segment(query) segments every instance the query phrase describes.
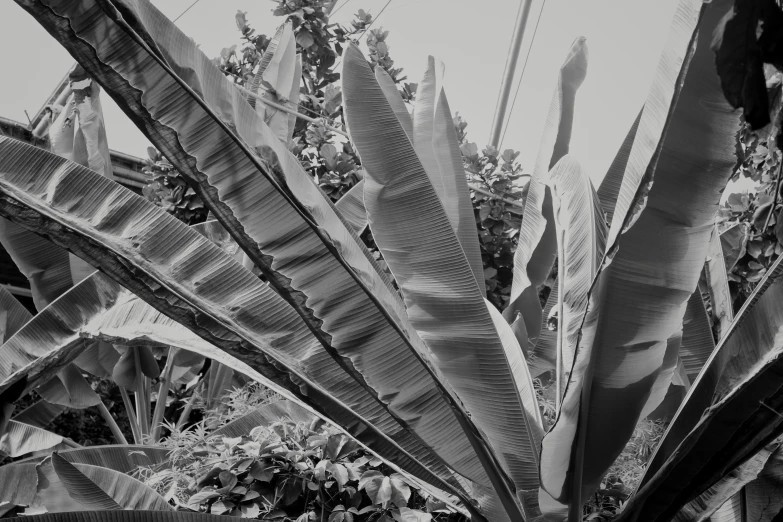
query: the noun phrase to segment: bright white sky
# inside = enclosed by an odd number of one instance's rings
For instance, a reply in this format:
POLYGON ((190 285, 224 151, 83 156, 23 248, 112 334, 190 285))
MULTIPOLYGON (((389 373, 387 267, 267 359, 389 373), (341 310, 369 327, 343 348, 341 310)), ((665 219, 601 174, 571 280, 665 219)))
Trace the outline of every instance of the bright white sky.
MULTIPOLYGON (((558 69, 576 36, 587 36, 590 58, 587 78, 579 92, 571 150, 583 162, 596 183, 600 181, 643 102, 669 28, 677 0, 547 0, 503 146, 521 151, 520 161, 527 170, 532 166, 540 137, 540 130, 551 98, 558 69)), ((468 137, 482 148, 487 142, 519 0, 393 0, 376 24, 389 30, 390 52, 398 67, 403 67, 410 81, 417 81, 423 72, 428 54, 436 55, 447 65, 445 82, 451 108, 468 120, 468 137)), ((28 14, 10 0, 2 0, 0 10, 0 66, 5 80, 0 87, 0 115, 26 123, 25 109, 32 117, 74 61, 28 14)), ((271 35, 282 19, 270 15, 275 3, 270 0, 201 0, 177 22, 180 28, 196 40, 209 57, 217 56, 221 48, 240 42, 233 17, 238 8, 246 12, 255 30, 271 35)), ((145 157, 147 140, 108 98, 104 106, 110 148, 133 155, 145 157)), ((346 0, 340 0, 334 22, 348 23, 359 7, 376 15, 387 0, 346 0)), ((194 0, 152 0, 172 20, 185 10, 194 0)), ((534 0, 518 69, 519 75, 543 0, 534 0)))

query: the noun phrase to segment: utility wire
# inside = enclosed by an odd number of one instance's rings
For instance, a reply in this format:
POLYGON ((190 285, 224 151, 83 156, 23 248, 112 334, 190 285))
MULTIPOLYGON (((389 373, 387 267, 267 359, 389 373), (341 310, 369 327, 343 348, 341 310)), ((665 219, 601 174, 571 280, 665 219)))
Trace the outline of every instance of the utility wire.
POLYGON ((178 20, 185 14, 201 0, 196 0, 178 16, 172 21, 175 22, 178 20))
POLYGON ((546 0, 543 0, 541 8, 537 19, 523 66, 518 83, 506 121, 499 145, 498 146, 498 150, 502 149, 503 142, 510 123, 515 104, 520 88, 528 61, 531 52, 533 47, 538 27, 546 4, 546 0))
POLYGON ((390 4, 392 0, 388 0, 381 10, 379 11, 378 15, 373 18, 373 19, 364 30, 357 40, 358 43, 365 35, 366 35, 370 28, 380 17, 389 5, 390 4))
POLYGON ((345 0, 344 2, 330 13, 330 18, 336 15, 337 12, 341 10, 344 6, 348 4, 351 0, 345 0))

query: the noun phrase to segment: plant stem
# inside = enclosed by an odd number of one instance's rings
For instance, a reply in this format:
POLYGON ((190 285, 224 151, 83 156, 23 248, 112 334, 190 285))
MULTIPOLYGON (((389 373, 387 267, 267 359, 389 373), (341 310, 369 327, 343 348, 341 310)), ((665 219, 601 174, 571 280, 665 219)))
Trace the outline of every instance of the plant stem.
POLYGON ((140 360, 139 347, 130 347, 134 352, 134 362, 136 378, 136 390, 135 394, 136 400, 136 416, 138 420, 141 436, 145 437, 149 435, 149 419, 145 412, 145 405, 148 405, 148 397, 145 396, 146 386, 145 377, 142 372, 140 360))
POLYGON ((762 231, 760 231, 761 234, 765 233, 778 202, 779 195, 780 189, 781 178, 781 174, 783 174, 783 160, 781 160, 778 170, 778 173, 776 178, 774 199, 769 211, 762 231))
POLYGON ((98 405, 98 409, 105 422, 106 422, 112 432, 114 438, 118 444, 127 445, 128 443, 122 432, 114 419, 108 409, 102 401, 98 405))
POLYGON ((160 438, 162 427, 163 418, 166 406, 166 401, 171 384, 171 380, 174 364, 174 359, 177 352, 177 347, 170 347, 167 356, 166 365, 164 369, 163 374, 158 391, 158 395, 152 421, 152 435, 151 433, 152 442, 157 442, 160 438))
POLYGON ((146 440, 150 434, 150 412, 151 390, 151 379, 146 376, 142 376, 140 389, 141 389, 143 399, 137 406, 140 412, 140 424, 142 431, 142 433, 146 440))
POLYGON ((142 444, 142 440, 140 427, 134 411, 134 407, 125 388, 121 386, 119 386, 120 391, 129 421, 134 441, 137 444, 142 444))
POLYGON ((194 390, 191 396, 191 400, 188 401, 179 418, 176 425, 176 429, 179 430, 187 423, 191 412, 193 408, 193 397, 203 385, 203 380, 194 390))

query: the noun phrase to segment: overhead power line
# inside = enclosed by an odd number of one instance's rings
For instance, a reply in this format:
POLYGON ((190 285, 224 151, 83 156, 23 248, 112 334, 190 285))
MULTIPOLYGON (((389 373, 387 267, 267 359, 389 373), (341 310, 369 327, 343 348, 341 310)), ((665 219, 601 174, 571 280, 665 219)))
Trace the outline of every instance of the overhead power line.
POLYGON ((181 18, 183 16, 193 7, 201 0, 196 0, 188 7, 178 16, 172 21, 175 22, 181 18))
POLYGON ((392 0, 388 0, 381 10, 379 11, 378 15, 374 17, 370 23, 364 30, 357 40, 357 42, 361 40, 367 33, 372 25, 377 21, 389 5, 390 4, 392 0))
POLYGON ((332 11, 329 16, 331 17, 336 15, 344 6, 348 4, 351 0, 345 0, 341 5, 337 6, 337 8, 332 11))
POLYGON ((539 12, 531 39, 530 45, 528 49, 515 93, 512 102, 506 121, 498 148, 500 150, 503 144, 504 139, 509 126, 515 105, 516 100, 518 95, 530 54, 532 50, 539 25, 546 4, 546 0, 543 0, 541 8, 539 12))

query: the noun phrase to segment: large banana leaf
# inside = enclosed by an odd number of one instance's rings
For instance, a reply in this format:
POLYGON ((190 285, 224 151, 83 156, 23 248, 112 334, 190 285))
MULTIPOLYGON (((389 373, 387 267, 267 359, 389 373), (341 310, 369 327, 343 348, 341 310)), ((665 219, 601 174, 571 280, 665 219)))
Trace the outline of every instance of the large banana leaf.
POLYGON ((551 194, 546 185, 549 171, 568 151, 572 127, 576 92, 586 77, 587 67, 587 49, 585 37, 578 37, 574 43, 559 73, 557 86, 550 105, 532 175, 529 182, 524 214, 520 228, 518 244, 515 254, 512 287, 509 304, 503 314, 509 322, 517 321, 517 313, 524 320, 528 337, 535 346, 541 330, 542 312, 538 294, 538 287, 543 284, 551 272, 557 253, 557 243, 551 194))
POLYGON ((30 406, 26 408, 14 416, 13 419, 21 423, 26 424, 40 428, 46 428, 53 420, 68 408, 65 406, 51 404, 43 400, 39 400, 30 406))
POLYGON ((91 374, 97 377, 107 379, 112 377, 114 369, 120 358, 120 353, 109 343, 100 341, 97 343, 91 343, 78 355, 74 361, 74 365, 91 374))
POLYGON ((4 342, 12 336, 32 318, 32 314, 3 286, 0 286, 0 343, 4 342))
MULTIPOLYGON (((474 215, 461 154, 452 116, 443 86, 444 65, 430 55, 424 76, 418 84, 413 121, 413 143, 415 151, 440 201, 483 295, 485 291, 484 273, 474 215)), ((390 103, 390 107, 398 116, 404 131, 407 125, 401 122, 407 118, 397 108, 402 101, 395 88, 392 97, 396 94, 397 103, 390 103)), ((387 99, 391 96, 386 90, 387 99)), ((376 77, 383 76, 376 72, 376 77)))
MULTIPOLYGON (((178 346, 197 351, 213 359, 213 363, 235 368, 258 381, 269 384, 267 379, 244 364, 228 356, 153 309, 100 273, 96 273, 56 301, 51 307, 69 308, 77 305, 73 301, 86 299, 84 289, 98 285, 99 291, 89 297, 95 300, 105 299, 108 308, 95 314, 79 332, 81 337, 92 338, 100 337, 123 343, 150 342, 178 346)), ((60 452, 70 462, 97 465, 128 473, 138 466, 159 467, 167 462, 165 449, 152 447, 115 445, 60 452)), ((283 401, 287 406, 280 408, 273 404, 265 407, 216 431, 214 435, 233 436, 247 432, 250 428, 264 423, 276 413, 303 420, 312 420, 318 417, 296 404, 283 401)), ((454 502, 450 496, 423 484, 427 490, 448 501, 454 502)), ((40 347, 41 351, 58 352, 57 346, 40 347)), ((40 319, 33 319, 26 328, 32 329, 40 319)), ((48 308, 40 316, 45 317, 50 313, 48 308)), ((23 437, 16 437, 15 440, 32 441, 23 437)), ((50 434, 57 438, 54 442, 62 441, 62 437, 50 434)), ((10 432, 14 433, 12 420, 10 432)), ((403 459, 402 464, 409 464, 403 459)))
MULTIPOLYGON (((246 365, 228 356, 152 308, 102 274, 96 273, 62 297, 25 327, 33 330, 38 322, 57 309, 69 309, 78 305, 75 301, 87 299, 106 302, 106 309, 97 311, 78 332, 81 338, 106 338, 118 343, 133 344, 137 342, 167 344, 197 351, 213 359, 213 363, 235 368, 256 380, 269 384, 267 379, 246 365), (90 295, 85 291, 92 287, 99 288, 90 295)), ((99 465, 126 472, 130 471, 140 465, 158 467, 166 464, 166 451, 161 448, 138 446, 106 446, 60 453, 69 462, 99 465)), ((299 420, 311 421, 317 418, 314 414, 295 404, 286 400, 266 406, 216 431, 214 435, 231 436, 248 432, 250 428, 266 423, 269 419, 286 416, 299 420)), ((193 227, 220 244, 227 243, 226 233, 221 239, 218 231, 220 227, 211 222, 193 227)), ((422 487, 436 496, 452 503, 454 499, 442 491, 437 491, 425 483, 420 483, 422 487)), ((51 346, 42 346, 39 351, 55 354, 63 347, 51 346)), ((411 465, 402 458, 401 464, 411 465)), ((53 359, 51 355, 40 359, 53 359)))
POLYGON ((782 440, 778 439, 764 448, 692 501, 678 512, 672 522, 703 522, 709 519, 715 522, 768 522, 783 508, 783 498, 780 494, 781 482, 783 478, 783 453, 779 450, 782 440))
POLYGON ((0 219, 0 243, 7 252, 21 273, 27 278, 30 283, 33 301, 37 309, 42 309, 73 285, 68 253, 61 249, 52 247, 51 243, 43 238, 26 230, 22 227, 5 219, 0 219))
POLYGON ((113 173, 100 97, 100 89, 97 83, 88 78, 81 66, 77 66, 71 75, 72 79, 71 86, 73 90, 73 117, 74 121, 73 156, 74 161, 91 169, 108 178, 113 180, 113 173))
MULTIPOLYGON (((261 57, 258 68, 249 86, 249 91, 257 95, 262 86, 262 80, 265 72, 275 57, 282 58, 283 52, 278 53, 278 47, 284 39, 284 33, 290 33, 291 28, 290 24, 285 23, 278 27, 274 35, 269 42, 264 52, 261 57)), ((246 98, 247 102, 254 108, 256 107, 256 98, 248 95, 246 98)), ((282 44, 287 46, 287 40, 282 44)))
MULTIPOLYGON (((462 491, 451 473, 428 447, 406 430, 365 383, 346 378, 346 371, 325 353, 296 313, 266 285, 212 243, 160 209, 127 190, 84 169, 25 144, 0 139, 0 180, 5 196, 0 199, 0 213, 22 219, 18 202, 24 199, 28 214, 46 215, 47 233, 61 245, 78 251, 152 305, 239 360, 245 361, 269 380, 322 413, 379 454, 420 478, 445 490, 462 491), (24 179, 34 179, 36 185, 58 196, 48 201, 17 189, 31 186, 24 179), (70 223, 53 234, 52 227, 58 219, 70 223), (4 206, 12 194, 15 202, 4 206), (86 198, 84 186, 92 187, 86 198)), ((81 337, 94 316, 115 304, 119 290, 96 277, 88 279, 72 291, 74 303, 57 302, 40 315, 44 338, 52 348, 41 357, 27 352, 41 340, 32 343, 20 332, 0 351, 3 371, 0 391, 21 378, 47 374, 79 351, 72 344, 81 337), (51 333, 44 322, 50 314, 58 327, 51 333), (56 353, 60 359, 45 356, 56 353)), ((104 340, 137 334, 127 326, 134 318, 128 313, 120 317, 118 334, 108 334, 104 340)), ((447 446, 451 440, 459 441, 461 432, 440 435, 447 451, 456 451, 461 445, 447 446)), ((166 344, 177 345, 182 339, 180 332, 171 329, 166 344)), ((417 399, 416 388, 403 381, 401 388, 417 399)), ((37 217, 26 225, 35 227, 45 223, 37 217)), ((459 457, 468 463, 474 456, 469 452, 459 457)), ((29 340, 39 339, 38 330, 32 329, 29 340)), ((425 424, 441 422, 442 418, 424 419, 425 424)))
MULTIPOLYGON (((88 510, 107 511, 124 509, 104 489, 90 479, 74 466, 55 453, 36 466, 38 477, 38 485, 36 498, 32 503, 44 507, 48 512, 88 510)), ((141 506, 131 506, 135 508, 141 508, 141 506)))
MULTIPOLYGON (((99 86, 85 75, 84 69, 77 65, 70 73, 72 93, 48 132, 53 152, 63 157, 74 161, 112 179, 112 169, 101 105, 99 86)), ((0 220, 5 233, 0 232, 0 238, 19 267, 30 279, 35 305, 40 310, 77 282, 91 274, 95 269, 77 257, 51 245, 43 238, 12 223, 0 220)), ((100 399, 82 376, 77 368, 68 366, 37 390, 39 395, 49 403, 72 408, 84 408, 101 404, 100 399)))
POLYGON ((642 480, 641 486, 625 510, 627 520, 669 520, 681 507, 759 451, 783 432, 783 419, 778 413, 783 407, 780 379, 783 345, 778 333, 783 324, 780 302, 783 297, 783 285, 778 279, 783 271, 782 257, 776 262, 737 315, 730 330, 725 334, 696 381, 660 443, 642 480))
MULTIPOLYGON (((153 504, 143 504, 141 508, 169 510, 160 504, 161 499, 140 483, 126 476, 140 466, 149 467, 159 470, 170 465, 167 449, 155 447, 128 445, 129 446, 101 446, 60 451, 56 454, 60 459, 72 464, 75 469, 93 480, 99 486, 108 490, 113 498, 125 505, 124 499, 136 497, 136 507, 139 499, 153 500, 153 504), (116 494, 122 489, 127 489, 118 495, 116 494)), ((52 474, 54 470, 49 463, 51 457, 34 457, 0 467, 0 502, 5 501, 18 505, 27 506, 35 504, 39 486, 37 467, 46 459, 44 474, 52 474)), ((73 501, 68 493, 67 502, 73 501)))
MULTIPOLYGON (((264 86, 262 98, 284 106, 290 99, 295 106, 298 102, 302 67, 300 59, 296 54, 296 44, 291 23, 286 23, 277 32, 274 38, 274 44, 270 44, 265 51, 258 70, 253 81, 253 92, 258 92, 260 86, 264 86)), ((254 99, 252 104, 259 115, 277 137, 287 146, 290 142, 296 122, 296 116, 267 105, 254 99)))
POLYGON ((651 389, 650 395, 640 417, 647 417, 669 419, 673 418, 690 385, 710 356, 715 346, 710 323, 699 288, 697 288, 688 300, 680 329, 678 329, 668 338, 662 364, 651 389))
MULTIPOLYGON (((58 451, 60 457, 73 464, 85 464, 97 467, 102 467, 121 473, 130 474, 136 471, 141 467, 152 467, 159 468, 171 466, 171 462, 168 458, 169 450, 160 446, 136 445, 130 444, 128 445, 106 445, 76 448, 58 451)), ((10 467, 30 463, 37 464, 44 460, 47 456, 34 456, 6 465, 10 467)), ((5 469, 4 465, 0 470, 5 469)))
POLYGON ((93 511, 57 513, 51 513, 6 519, 15 522, 144 522, 236 522, 236 517, 210 515, 210 514, 182 511, 177 512, 129 511, 123 511, 104 512, 99 514, 93 511))
POLYGON ((234 372, 230 367, 217 362, 212 363, 205 378, 205 387, 203 391, 206 409, 213 411, 217 411, 224 403, 222 401, 226 394, 231 391, 234 374, 234 372))
MULTIPOLYGON (((412 143, 415 141, 414 128, 414 122, 402 97, 390 75, 382 68, 375 67, 375 77, 389 104, 394 112, 404 131, 412 143)), ((429 110, 431 113, 430 119, 434 118, 434 97, 438 95, 435 92, 435 85, 431 84, 427 96, 429 110)), ((422 133, 423 129, 419 129, 419 134, 423 139, 432 138, 431 134, 422 133)), ((417 97, 416 106, 422 100, 419 96, 421 91, 417 91, 417 97)), ((429 69, 425 74, 425 76, 429 73, 429 69)))
MULTIPOLYGON (((531 374, 537 377, 543 373, 554 369, 557 363, 557 350, 558 330, 557 326, 558 318, 556 315, 558 309, 559 283, 556 281, 551 290, 541 314, 542 323, 540 327, 540 333, 534 345, 530 347, 528 361, 531 374)), ((514 326, 520 323, 524 324, 524 320, 521 317, 513 322, 514 326)))
MULTIPOLYGON (((370 228, 374 238, 402 291, 411 321, 433 354, 433 362, 442 371, 486 436, 517 487, 523 489, 535 488, 537 452, 530 420, 525 412, 501 342, 484 302, 484 291, 479 287, 438 192, 433 189, 429 176, 361 52, 352 45, 343 54, 343 96, 347 121, 353 142, 367 171, 364 194, 370 228)), ((503 485, 490 477, 497 492, 501 494, 503 485)), ((461 168, 458 175, 465 177, 461 168)))
POLYGON ((617 199, 622 183, 626 168, 639 125, 643 111, 642 109, 630 128, 601 183, 597 192, 600 201, 605 215, 607 223, 611 223, 617 199))
MULTIPOLYGON (((654 386, 669 386, 660 378, 670 371, 675 371, 675 378, 669 387, 665 407, 656 411, 654 417, 672 419, 687 391, 682 384, 687 383, 688 389, 704 366, 715 348, 711 320, 706 310, 700 284, 688 300, 683 320, 681 341, 676 368, 672 367, 674 361, 669 359, 669 346, 664 359, 664 363, 654 386), (676 376, 680 371, 682 375, 676 376)), ((733 317, 729 290, 717 228, 713 227, 703 274, 708 284, 714 313, 724 326, 722 328, 725 332, 733 317)))
MULTIPOLYGON (((235 89, 183 33, 147 1, 79 2, 21 0, 17 1, 53 34, 134 120, 182 174, 189 179, 200 196, 274 288, 294 310, 333 361, 354 383, 375 398, 375 402, 351 400, 352 404, 383 410, 393 423, 423 439, 449 465, 480 483, 489 484, 488 475, 498 475, 493 462, 477 457, 483 446, 470 420, 424 360, 426 349, 409 323, 389 281, 380 276, 353 233, 347 229, 324 194, 235 89)), ((132 288, 146 299, 152 297, 150 289, 132 288)), ((196 327, 192 317, 185 324, 196 327)))
MULTIPOLYGON (((744 508, 746 512, 744 520, 749 520, 761 522, 768 522, 779 517, 783 509, 783 496, 781 492, 783 488, 783 452, 778 448, 768 459, 762 470, 754 480, 746 485, 744 490, 745 504, 744 508)), ((739 522, 739 518, 730 522, 739 522)))
MULTIPOLYGON (((27 412, 27 416, 34 418, 48 418, 47 424, 66 407, 71 408, 85 408, 99 404, 101 400, 75 367, 67 366, 58 375, 38 388, 38 393, 46 402, 39 402, 37 408, 27 412)), ((3 341, 7 340, 32 318, 32 314, 4 288, 0 288, 0 318, 5 324, 0 323, 3 341)), ((30 231, 26 233, 35 236, 30 231)), ((16 419, 17 421, 24 422, 24 420, 16 419)))
POLYGON ((689 381, 693 383, 716 347, 711 328, 711 323, 698 286, 688 301, 683 319, 682 336, 682 344, 679 353, 689 381))
MULTIPOLYGON (((49 138, 53 152, 67 159, 74 161, 111 179, 113 175, 102 110, 99 86, 85 75, 84 71, 78 64, 70 74, 72 93, 49 130, 49 138)), ((80 259, 60 249, 53 248, 46 240, 0 218, 0 241, 19 269, 29 279, 36 309, 40 310, 74 284, 93 272, 94 268, 80 259)))
POLYGON ((713 316, 719 321, 720 337, 729 329, 734 317, 733 304, 727 276, 729 271, 726 265, 723 245, 717 223, 711 235, 708 254, 705 263, 705 274, 713 311, 713 316))
MULTIPOLYGON (((106 468, 84 464, 72 464, 55 453, 34 467, 39 479, 35 495, 30 505, 44 507, 50 512, 93 510, 99 511, 128 509, 139 510, 172 511, 172 507, 156 492, 141 482, 123 473, 106 468)), ((28 466, 11 466, 12 470, 24 471, 28 466)), ((12 498, 11 503, 20 504, 12 498)))
POLYGON ((54 433, 41 428, 19 422, 14 420, 10 420, 5 431, 0 438, 0 451, 11 457, 15 458, 32 453, 50 449, 64 445, 68 447, 78 446, 74 443, 67 443, 65 438, 54 433))
MULTIPOLYGON (((77 327, 72 336, 61 336, 45 345, 38 344, 35 349, 40 356, 25 367, 32 376, 29 385, 35 385, 35 376, 41 369, 40 365, 55 364, 56 356, 69 348, 69 343, 85 339, 106 339, 116 342, 131 345, 139 342, 178 346, 185 349, 194 350, 213 359, 215 363, 232 367, 256 380, 268 383, 266 378, 243 363, 228 356, 167 317, 158 312, 102 274, 96 273, 67 293, 31 321, 20 331, 20 335, 1 348, 0 354, 12 348, 25 346, 25 340, 46 338, 52 323, 49 317, 63 310, 73 310, 85 302, 98 303, 77 327)), ((47 439, 32 449, 26 446, 14 453, 24 454, 34 450, 44 449, 61 442, 63 438, 38 429, 38 431, 56 438, 51 441, 47 439)), ((28 445, 35 439, 15 435, 11 440, 23 442, 28 445)), ((60 323, 57 330, 62 331, 64 325, 60 323)))
POLYGON ((507 357, 510 369, 521 400, 527 415, 532 421, 530 425, 535 445, 538 449, 543 435, 543 420, 534 389, 533 381, 517 336, 512 327, 505 320, 502 315, 489 300, 485 299, 485 304, 497 331, 507 357))
POLYGON ((51 404, 63 406, 70 408, 81 409, 96 406, 101 403, 101 399, 82 375, 80 370, 74 365, 68 365, 60 371, 55 379, 51 379, 37 388, 36 391, 44 400, 51 404))
POLYGON ((556 364, 556 371, 558 402, 561 397, 564 368, 572 367, 584 315, 588 303, 587 298, 589 288, 601 262, 605 248, 606 228, 600 203, 588 175, 573 157, 565 154, 549 172, 549 186, 552 191, 558 248, 558 320, 556 364))
MULTIPOLYGON (((344 218, 353 228, 357 234, 363 233, 367 226, 367 216, 364 201, 364 180, 361 180, 344 195, 335 205, 337 209, 344 218)), ((393 80, 382 67, 375 67, 375 74, 376 79, 390 105, 411 142, 414 142, 413 120, 393 80)))
POLYGON ((335 205, 336 208, 347 222, 348 222, 357 234, 361 234, 366 230, 367 224, 367 219, 363 196, 364 186, 364 180, 361 180, 347 192, 343 196, 335 205))
POLYGON ((607 259, 594 282, 574 365, 558 418, 542 443, 541 476, 543 489, 561 504, 547 508, 551 513, 560 512, 569 504, 573 520, 581 514, 581 499, 592 493, 633 432, 663 365, 668 339, 680 329, 687 301, 695 289, 706 255, 713 215, 717 209, 721 192, 735 167, 735 137, 740 124, 723 97, 710 46, 711 35, 730 0, 705 3, 695 0, 683 0, 677 8, 671 31, 650 91, 627 165, 607 243, 607 259))
POLYGON ((267 426, 275 422, 283 420, 290 420, 294 422, 303 422, 310 424, 318 418, 307 410, 292 401, 284 400, 278 400, 261 406, 243 416, 228 423, 213 432, 212 435, 226 437, 235 437, 249 434, 253 428, 260 426, 267 426))

